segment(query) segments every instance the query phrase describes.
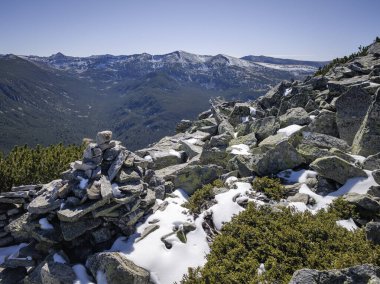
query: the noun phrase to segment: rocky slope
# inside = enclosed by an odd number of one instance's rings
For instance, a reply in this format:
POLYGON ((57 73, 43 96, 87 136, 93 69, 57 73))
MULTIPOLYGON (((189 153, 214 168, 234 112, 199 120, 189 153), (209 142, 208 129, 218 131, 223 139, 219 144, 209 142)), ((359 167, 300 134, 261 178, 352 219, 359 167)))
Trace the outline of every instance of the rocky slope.
MULTIPOLYGON (((360 215, 352 219, 340 220, 337 224, 351 230, 365 227, 367 240, 380 245, 380 127, 379 123, 380 89, 380 43, 375 43, 369 49, 368 54, 331 69, 326 76, 310 78, 303 82, 281 82, 264 96, 253 102, 241 102, 213 99, 210 109, 200 114, 195 121, 183 120, 176 126, 177 134, 163 139, 143 149, 131 152, 112 139, 112 133, 108 131, 98 133, 95 141, 87 146, 81 161, 73 162, 70 169, 59 179, 48 184, 17 187, 0 197, 1 220, 0 259, 3 270, 0 277, 4 283, 68 283, 77 282, 118 283, 170 283, 180 280, 187 268, 205 264, 204 255, 210 252, 209 245, 224 223, 230 221, 232 216, 244 210, 248 202, 280 208, 292 207, 299 211, 315 212, 329 206, 331 202, 341 196, 356 207, 360 215), (203 185, 218 178, 225 184, 214 189, 214 195, 196 216, 181 206, 187 198, 203 185), (256 176, 278 176, 287 189, 284 198, 277 201, 255 190, 251 182, 256 176)), ((372 265, 362 265, 342 270, 327 271, 303 270, 295 272, 291 283, 377 283, 380 279, 379 268, 372 265)), ((256 268, 265 274, 265 265, 256 268)))
POLYGON ((204 56, 179 51, 164 55, 139 54, 127 56, 116 56, 106 55, 86 57, 70 57, 59 53, 48 57, 0 55, 0 130, 7 135, 0 138, 0 150, 8 152, 13 146, 27 143, 31 146, 38 144, 48 145, 52 143, 80 143, 82 137, 93 137, 96 133, 96 129, 112 129, 115 136, 132 149, 142 148, 166 135, 173 134, 175 125, 181 118, 194 118, 200 112, 208 107, 208 101, 211 97, 219 95, 230 98, 254 99, 282 80, 299 79, 315 72, 318 62, 286 63, 293 68, 280 69, 262 66, 263 62, 257 63, 224 55, 212 56, 204 56))

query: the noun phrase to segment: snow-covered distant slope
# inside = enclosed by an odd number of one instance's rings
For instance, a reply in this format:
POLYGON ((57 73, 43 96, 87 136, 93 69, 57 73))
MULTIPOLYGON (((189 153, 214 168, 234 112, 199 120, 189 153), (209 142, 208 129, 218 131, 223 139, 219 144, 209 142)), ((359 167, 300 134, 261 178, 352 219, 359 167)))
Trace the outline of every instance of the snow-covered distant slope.
POLYGON ((101 55, 85 57, 76 57, 66 56, 61 53, 58 53, 49 57, 27 56, 22 57, 30 61, 64 71, 77 74, 85 78, 106 81, 112 80, 119 81, 126 79, 136 79, 146 75, 152 72, 162 71, 181 81, 194 81, 216 89, 223 87, 227 84, 236 87, 246 86, 245 82, 255 82, 256 84, 249 87, 258 88, 263 88, 256 83, 262 82, 266 79, 302 79, 306 76, 315 72, 320 64, 315 62, 308 64, 304 62, 289 62, 284 59, 275 59, 273 63, 263 60, 258 60, 262 57, 255 57, 249 56, 242 58, 238 58, 226 55, 219 54, 214 56, 194 54, 182 51, 177 51, 162 55, 153 55, 145 53, 130 55, 101 55), (257 62, 251 59, 257 58, 257 62), (218 81, 224 81, 219 84, 218 81))

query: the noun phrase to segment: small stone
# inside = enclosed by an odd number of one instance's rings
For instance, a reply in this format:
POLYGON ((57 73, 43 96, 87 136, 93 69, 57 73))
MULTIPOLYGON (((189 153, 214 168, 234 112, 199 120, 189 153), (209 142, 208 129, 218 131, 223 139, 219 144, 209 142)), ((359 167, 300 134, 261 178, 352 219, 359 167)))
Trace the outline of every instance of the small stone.
POLYGON ((112 137, 112 131, 105 130, 107 131, 102 131, 97 133, 96 138, 96 143, 99 145, 106 143, 111 141, 112 137))
POLYGON ((148 284, 150 281, 150 273, 146 270, 136 265, 131 261, 121 254, 117 252, 101 252, 103 253, 98 253, 91 256, 87 259, 86 266, 91 272, 95 279, 99 271, 103 271, 106 277, 107 283, 120 284, 133 283, 144 284, 148 284))
POLYGON ((159 229, 160 226, 157 224, 153 224, 155 225, 150 225, 146 227, 139 238, 135 240, 136 243, 142 240, 148 236, 150 234, 156 230, 159 229))
POLYGON ((111 233, 109 229, 109 228, 104 227, 102 228, 101 228, 92 232, 91 234, 93 238, 93 241, 97 244, 105 242, 110 240, 112 236, 111 237, 111 233))

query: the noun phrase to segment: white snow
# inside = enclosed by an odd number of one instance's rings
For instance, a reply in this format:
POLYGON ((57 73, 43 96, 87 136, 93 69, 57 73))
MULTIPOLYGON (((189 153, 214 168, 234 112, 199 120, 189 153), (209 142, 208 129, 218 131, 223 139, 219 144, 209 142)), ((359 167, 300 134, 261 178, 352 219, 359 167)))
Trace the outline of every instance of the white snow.
POLYGON ((81 189, 85 189, 87 187, 88 183, 89 180, 81 177, 79 176, 78 177, 80 180, 80 182, 79 186, 81 189))
POLYGON ((231 188, 234 183, 238 180, 237 177, 233 176, 229 177, 228 177, 225 182, 226 185, 231 188))
POLYGON ((255 116, 257 111, 256 108, 252 107, 248 107, 250 108, 250 114, 251 116, 255 116))
POLYGON ((266 271, 264 263, 261 263, 258 269, 257 270, 258 275, 261 275, 266 271))
POLYGON ((311 115, 309 116, 311 120, 315 120, 316 116, 317 115, 311 115))
POLYGON ((190 138, 186 140, 185 141, 191 144, 195 144, 199 142, 199 139, 194 138, 190 138))
POLYGON ((241 117, 241 119, 242 123, 246 123, 249 122, 249 116, 243 116, 245 117, 241 117))
POLYGON ((74 284, 94 284, 94 283, 90 281, 90 277, 87 273, 86 268, 81 264, 77 264, 72 267, 77 278, 74 284))
POLYGON ((181 158, 181 153, 173 149, 170 149, 169 152, 170 154, 179 157, 177 158, 181 158))
POLYGON ((286 182, 291 183, 297 183, 295 182, 304 183, 308 178, 312 178, 317 176, 317 173, 314 171, 302 169, 303 170, 298 171, 288 170, 283 171, 277 174, 277 176, 285 180, 286 182))
POLYGON ((282 70, 292 72, 297 72, 295 71, 302 72, 309 72, 313 73, 313 72, 317 71, 317 68, 308 65, 290 64, 277 64, 271 63, 257 62, 253 62, 255 63, 262 66, 269 68, 278 70, 282 70))
POLYGON ((291 93, 292 89, 293 88, 287 88, 284 93, 283 96, 287 96, 291 93))
POLYGON ((39 222, 41 229, 46 230, 51 230, 55 228, 49 223, 50 222, 46 219, 48 218, 41 218, 39 221, 39 222))
POLYGON ((230 221, 233 216, 239 213, 245 209, 232 200, 236 195, 245 195, 245 192, 251 189, 251 185, 248 183, 236 182, 237 189, 231 189, 225 193, 219 194, 215 196, 217 203, 206 211, 213 211, 213 219, 215 227, 219 230, 222 228, 223 224, 230 221))
POLYGON ((349 155, 357 161, 355 162, 359 162, 360 164, 364 163, 364 162, 366 159, 366 157, 358 155, 349 155))
MULTIPOLYGON (((137 226, 137 232, 128 239, 122 237, 116 240, 111 250, 125 253, 127 257, 138 265, 147 269, 151 272, 152 279, 157 283, 172 283, 180 280, 187 271, 188 267, 202 266, 206 261, 204 257, 209 252, 209 248, 206 238, 206 234, 202 227, 203 218, 199 216, 196 221, 188 212, 188 210, 181 206, 188 198, 185 192, 178 189, 172 194, 176 197, 164 199, 169 203, 164 211, 157 210, 154 214, 150 215, 145 222, 137 226), (187 234, 187 244, 183 243, 174 235, 166 239, 173 245, 171 249, 167 249, 161 239, 161 237, 173 232, 173 227, 178 226, 186 222, 193 223, 197 229, 187 234), (136 244, 135 241, 149 224, 150 221, 156 219, 161 220, 157 223, 160 227, 136 244)), ((157 200, 159 203, 164 201, 157 200)))
MULTIPOLYGON (((245 194, 251 187, 250 183, 235 182, 236 189, 230 189, 229 191, 216 195, 215 199, 218 203, 212 206, 195 220, 188 210, 181 206, 186 201, 188 197, 184 191, 179 189, 173 192, 174 197, 166 198, 168 205, 164 211, 158 210, 147 218, 143 223, 138 224, 136 233, 128 238, 121 237, 116 240, 110 251, 119 251, 125 254, 128 259, 151 272, 151 280, 157 283, 164 284, 168 283, 179 282, 187 271, 188 267, 192 267, 203 266, 206 261, 205 257, 210 251, 209 245, 206 238, 207 236, 202 226, 205 214, 213 213, 213 221, 218 229, 222 228, 223 223, 231 220, 232 216, 240 212, 245 209, 241 207, 233 199, 238 196, 241 198, 248 198, 245 194), (164 239, 172 244, 171 249, 167 249, 161 239, 161 237, 173 232, 173 227, 179 227, 185 223, 193 223, 196 229, 187 234, 187 243, 182 243, 175 234, 164 239), (138 242, 135 242, 141 235, 145 228, 150 226, 149 222, 156 219, 160 221, 157 223, 160 227, 138 242)), ((236 177, 229 177, 228 182, 236 181, 236 177)), ((165 201, 157 200, 158 204, 165 201)))
POLYGON ((340 220, 336 221, 336 224, 350 231, 354 231, 354 230, 358 229, 358 227, 355 223, 351 217, 350 219, 346 220, 340 220))
MULTIPOLYGON (((346 194, 351 193, 365 194, 371 186, 377 185, 372 176, 371 171, 364 171, 367 173, 367 177, 359 177, 348 179, 345 184, 336 191, 332 192, 325 196, 319 195, 310 190, 310 189, 306 184, 302 184, 299 193, 303 193, 307 194, 316 200, 316 204, 312 206, 300 205, 299 202, 290 202, 288 206, 294 207, 301 212, 307 210, 312 211, 310 212, 315 213, 320 209, 325 208, 330 204, 337 198, 346 194)), ((299 177, 299 181, 304 179, 299 177)), ((297 179, 294 175, 293 180, 297 179)))
POLYGON ((295 125, 290 125, 284 128, 279 129, 277 132, 278 133, 283 133, 287 136, 291 136, 292 134, 296 132, 302 128, 302 126, 294 124, 295 125))
POLYGON ((97 284, 107 284, 106 276, 104 272, 99 270, 97 272, 96 281, 97 279, 97 284))
POLYGON ((56 253, 53 255, 53 258, 54 262, 59 263, 65 264, 66 262, 62 256, 60 254, 56 253))
POLYGON ((2 264, 7 257, 12 258, 17 258, 19 253, 19 250, 24 247, 28 245, 29 244, 24 243, 20 243, 22 244, 5 247, 1 247, 0 250, 0 264, 2 264))
POLYGON ((232 149, 231 153, 237 155, 251 155, 249 146, 244 144, 239 144, 231 146, 232 149))
POLYGON ((113 183, 112 186, 112 193, 114 197, 119 198, 124 196, 122 192, 119 189, 118 185, 115 183, 113 183))
POLYGON ((152 156, 151 155, 147 155, 143 158, 149 162, 153 162, 152 156))

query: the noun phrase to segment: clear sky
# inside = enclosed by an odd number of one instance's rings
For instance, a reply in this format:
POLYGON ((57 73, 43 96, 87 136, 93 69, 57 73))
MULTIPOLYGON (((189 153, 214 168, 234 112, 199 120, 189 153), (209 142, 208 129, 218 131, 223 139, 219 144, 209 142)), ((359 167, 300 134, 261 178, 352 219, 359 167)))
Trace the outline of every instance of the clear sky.
POLYGON ((376 36, 380 36, 380 0, 150 0, 0 0, 0 54, 37 55, 47 56, 59 52, 73 56, 86 56, 100 54, 130 54, 146 52, 152 54, 163 54, 178 50, 201 54, 215 55, 220 53, 238 57, 246 55, 261 55, 308 60, 327 60, 356 51, 359 45, 368 45, 376 36))

